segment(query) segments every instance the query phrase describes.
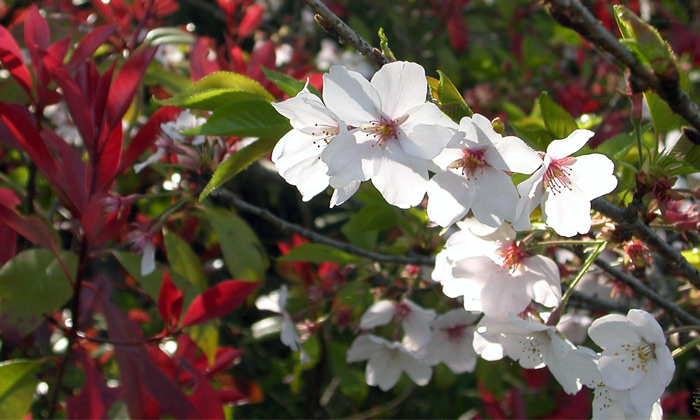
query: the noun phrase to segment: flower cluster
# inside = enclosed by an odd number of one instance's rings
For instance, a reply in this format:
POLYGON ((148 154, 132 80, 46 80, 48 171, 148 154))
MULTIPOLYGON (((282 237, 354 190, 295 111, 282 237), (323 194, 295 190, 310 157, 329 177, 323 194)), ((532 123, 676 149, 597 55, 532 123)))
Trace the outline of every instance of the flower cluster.
POLYGON ((335 189, 330 206, 341 204, 356 192, 361 182, 370 180, 388 202, 403 209, 419 205, 427 193, 429 199, 427 209, 429 219, 446 228, 470 213, 479 221, 495 228, 509 220, 517 231, 530 228, 530 215, 537 206, 541 206, 544 221, 560 235, 570 237, 590 230, 590 200, 613 191, 617 184, 612 161, 600 154, 572 157, 594 133, 587 130, 575 130, 566 139, 553 141, 544 152, 536 152, 518 138, 497 133, 487 118, 478 114, 463 118, 457 126, 434 103, 426 102, 428 87, 423 68, 418 63, 394 62, 383 66, 368 82, 361 74, 333 65, 324 77, 323 99, 305 89, 294 97, 273 106, 289 120, 293 128, 276 145, 271 158, 285 180, 299 189, 305 202, 330 186, 335 189), (516 187, 511 180, 512 173, 533 175, 516 187))

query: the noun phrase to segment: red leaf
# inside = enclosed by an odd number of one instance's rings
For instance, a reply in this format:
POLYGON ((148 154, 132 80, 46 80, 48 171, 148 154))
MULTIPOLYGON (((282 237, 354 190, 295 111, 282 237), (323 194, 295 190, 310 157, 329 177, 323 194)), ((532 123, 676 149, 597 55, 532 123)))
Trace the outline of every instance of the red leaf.
POLYGON ((62 138, 54 132, 46 128, 41 132, 41 136, 47 145, 54 153, 57 166, 61 168, 59 178, 52 180, 55 184, 64 195, 64 205, 70 209, 76 217, 84 213, 88 201, 85 180, 85 165, 77 151, 62 138))
POLYGON ((447 20, 447 29, 452 47, 458 53, 465 51, 468 45, 468 32, 463 17, 459 14, 452 14, 447 20))
POLYGON ((96 168, 90 170, 97 170, 98 172, 96 179, 97 183, 92 191, 96 194, 111 189, 112 183, 116 175, 120 165, 120 161, 122 150, 123 133, 121 124, 112 128, 111 132, 105 133, 107 136, 106 140, 101 144, 96 156, 95 161, 96 168))
POLYGON ((192 80, 196 82, 203 77, 214 72, 221 70, 216 61, 208 60, 209 48, 210 43, 208 38, 201 37, 197 39, 193 46, 190 55, 190 72, 192 80))
POLYGON ((86 69, 93 74, 93 79, 97 85, 95 91, 90 95, 92 111, 92 118, 100 132, 95 149, 98 150, 102 147, 100 140, 104 140, 106 132, 109 128, 107 126, 108 122, 105 118, 105 109, 106 111, 110 87, 116 63, 114 61, 109 69, 100 77, 95 64, 91 62, 86 69))
POLYGON ((66 414, 69 419, 94 419, 107 418, 107 411, 117 399, 117 390, 113 388, 109 388, 105 383, 106 381, 101 372, 97 369, 93 360, 89 358, 83 348, 79 348, 77 352, 80 362, 81 368, 85 377, 85 384, 82 388, 79 396, 71 396, 66 398, 66 414))
POLYGON ((103 44, 115 33, 119 25, 115 23, 107 25, 103 25, 94 29, 86 35, 80 42, 76 48, 69 62, 66 66, 66 70, 71 73, 81 64, 86 60, 103 44))
POLYGON ((8 261, 12 259, 16 254, 17 250, 16 248, 17 236, 16 232, 6 225, 0 222, 0 241, 3 245, 0 249, 0 266, 2 266, 8 261))
POLYGON ((37 245, 50 249, 56 254, 58 249, 55 237, 50 229, 42 220, 35 216, 22 216, 0 202, 0 220, 22 236, 37 245))
POLYGON ((60 62, 63 62, 71 44, 71 36, 67 36, 61 40, 56 42, 48 47, 45 51, 55 58, 60 62))
MULTIPOLYGON (((157 366, 149 355, 146 345, 124 345, 114 344, 115 356, 119 368, 121 388, 131 418, 150 418, 159 416, 160 409, 176 418, 202 418, 201 414, 190 402, 180 387, 157 366)), ((139 339, 140 331, 119 309, 103 298, 101 302, 108 324, 108 332, 110 339, 116 343, 139 339)), ((161 352, 157 347, 149 347, 152 351, 161 352)))
POLYGON ((18 45, 10 33, 4 27, 0 26, 0 61, 5 69, 7 69, 14 80, 31 96, 31 91, 32 81, 30 72, 25 63, 18 45))
POLYGON ((238 30, 238 34, 240 38, 245 38, 252 34, 258 27, 263 20, 265 11, 264 7, 258 4, 254 4, 247 8, 244 17, 241 19, 238 30))
POLYGON ((168 327, 176 326, 180 318, 183 302, 184 292, 178 290, 171 280, 167 270, 163 274, 163 280, 159 294, 158 301, 158 308, 162 318, 168 327))
POLYGON ((199 411, 204 419, 225 419, 222 407, 222 403, 218 397, 216 391, 205 376, 186 361, 181 359, 180 366, 190 374, 194 383, 193 392, 188 398, 199 411))
POLYGON ((210 288, 194 299, 188 308, 183 320, 182 325, 184 327, 205 322, 223 316, 240 305, 252 291, 258 287, 258 283, 249 282, 237 280, 229 280, 217 284, 210 288))
POLYGON ((56 173, 56 167, 54 159, 46 146, 39 133, 32 122, 28 120, 24 113, 9 105, 4 103, 0 103, 0 119, 15 139, 20 143, 22 147, 32 160, 47 178, 50 182, 55 179, 56 173))
POLYGON ((138 52, 132 55, 122 66, 112 83, 107 101, 106 122, 110 128, 122 123, 121 120, 130 105, 147 67, 157 50, 157 47, 151 47, 138 52))
POLYGON ((152 114, 146 123, 141 127, 136 135, 132 139, 129 144, 127 149, 123 152, 119 169, 116 174, 122 173, 126 168, 131 167, 138 157, 152 145, 162 131, 160 125, 163 123, 174 120, 181 111, 181 109, 173 107, 162 107, 152 114))
POLYGON ((24 29, 25 43, 30 55, 32 61, 32 65, 37 82, 36 86, 39 102, 43 104, 52 96, 47 88, 50 76, 43 64, 40 55, 40 51, 46 51, 50 45, 50 35, 48 23, 40 14, 36 5, 32 5, 27 12, 24 23, 24 29))

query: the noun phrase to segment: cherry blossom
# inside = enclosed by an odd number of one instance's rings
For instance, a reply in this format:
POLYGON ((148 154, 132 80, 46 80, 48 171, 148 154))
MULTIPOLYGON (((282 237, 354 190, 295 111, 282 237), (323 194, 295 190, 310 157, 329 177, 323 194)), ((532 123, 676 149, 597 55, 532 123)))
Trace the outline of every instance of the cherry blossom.
MULTIPOLYGON (((347 130, 347 125, 322 103, 320 98, 312 94, 306 87, 294 97, 280 103, 272 104, 279 113, 288 118, 293 128, 279 140, 273 150, 271 157, 280 175, 289 183, 296 186, 302 195, 302 200, 307 201, 326 189, 329 184, 328 167, 321 159, 321 154, 329 143, 337 137, 352 137, 347 130)), ((335 202, 342 202, 355 192, 349 193, 336 198, 335 202)), ((355 183, 354 190, 358 188, 360 183, 355 183)))
POLYGON ((554 377, 561 385, 565 392, 573 395, 581 389, 581 382, 576 372, 570 369, 567 364, 567 356, 574 349, 573 345, 559 336, 554 326, 549 326, 531 319, 526 320, 512 315, 506 318, 496 318, 485 316, 478 324, 473 344, 475 350, 483 359, 491 361, 502 359, 504 355, 519 362, 520 366, 527 369, 536 369, 547 366, 554 377))
POLYGON ((667 346, 663 331, 651 314, 641 310, 631 309, 626 316, 615 314, 605 316, 594 321, 588 331, 589 335, 594 342, 603 349, 598 366, 604 384, 611 389, 620 391, 629 390, 631 403, 638 408, 649 407, 659 399, 672 379, 675 369, 675 363, 667 346))
POLYGON ((322 153, 322 159, 329 166, 330 185, 335 188, 343 188, 353 182, 370 180, 389 203, 401 208, 409 208, 420 203, 427 189, 429 160, 437 156, 455 133, 456 125, 432 103, 426 103, 428 85, 423 68, 418 64, 406 62, 396 62, 387 64, 375 74, 369 82, 357 72, 349 71, 341 66, 332 66, 324 81, 324 103, 351 127, 351 136, 343 136, 330 143, 322 153))
POLYGON ((260 296, 255 303, 256 307, 261 310, 266 310, 280 314, 279 319, 281 323, 280 334, 280 341, 287 346, 293 351, 300 351, 300 359, 302 363, 306 363, 311 360, 301 345, 301 341, 295 325, 290 314, 285 310, 288 294, 288 289, 285 284, 277 291, 275 291, 266 296, 260 296))
POLYGON ((406 372, 413 382, 422 387, 429 382, 432 375, 432 369, 428 366, 421 364, 417 358, 402 344, 398 342, 391 342, 379 337, 367 333, 356 338, 349 349, 346 359, 348 363, 367 360, 365 378, 368 385, 377 386, 384 391, 391 389, 398 381, 402 373, 406 372))
POLYGON ((418 352, 418 357, 422 363, 431 366, 444 363, 455 373, 472 372, 476 365, 477 355, 473 347, 474 322, 479 318, 478 314, 468 312, 462 309, 454 309, 440 316, 431 323, 432 329, 432 335, 429 343, 418 352))
POLYGON ((436 173, 430 180, 427 190, 429 199, 427 210, 429 218, 442 226, 449 226, 466 215, 471 210, 477 220, 490 226, 499 227, 505 220, 514 221, 519 195, 507 172, 532 173, 541 165, 541 158, 519 138, 512 136, 504 137, 496 132, 487 118, 479 114, 475 114, 471 117, 465 117, 460 121, 459 134, 452 138, 445 149, 433 160, 443 171, 436 173))
POLYGON ((614 175, 614 163, 603 154, 592 154, 575 157, 569 156, 582 148, 594 133, 588 130, 579 129, 572 132, 566 139, 552 141, 547 148, 547 152, 542 154, 543 162, 541 167, 528 179, 518 185, 517 189, 521 197, 516 210, 516 220, 512 226, 517 230, 530 228, 530 215, 537 206, 541 207, 543 220, 559 235, 569 237, 589 232, 591 224, 590 201, 614 190, 617 185, 617 179, 614 175))
POLYGON ((423 309, 408 299, 405 299, 400 302, 385 300, 379 301, 370 306, 360 319, 360 329, 367 330, 379 326, 388 324, 393 318, 401 323, 404 333, 402 343, 407 350, 415 351, 426 345, 430 341, 431 333, 430 322, 434 320, 436 316, 435 311, 423 309))
MULTIPOLYGON (((446 263, 441 261, 439 271, 433 271, 433 278, 442 283, 444 295, 455 298, 462 295, 465 309, 469 311, 480 311, 489 316, 501 317, 522 312, 532 300, 549 307, 556 306, 561 299, 561 288, 558 268, 552 260, 541 255, 530 256, 522 249, 522 245, 515 241, 515 231, 506 223, 496 230, 472 221, 458 225, 462 228, 461 233, 456 241, 459 245, 458 253, 446 250, 448 265, 453 269, 448 274, 445 269, 446 263)), ((452 245, 448 239, 448 249, 452 245)), ((438 261, 444 260, 439 256, 438 261)))

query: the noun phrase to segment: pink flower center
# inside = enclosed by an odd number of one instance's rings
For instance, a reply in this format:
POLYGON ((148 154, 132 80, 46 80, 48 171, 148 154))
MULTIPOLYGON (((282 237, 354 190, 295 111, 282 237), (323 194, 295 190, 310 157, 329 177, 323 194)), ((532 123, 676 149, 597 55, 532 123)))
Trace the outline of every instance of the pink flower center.
POLYGON ((572 157, 565 157, 561 159, 553 159, 548 166, 543 178, 545 188, 549 188, 554 195, 560 192, 565 188, 571 190, 570 184, 571 168, 569 167, 576 159, 572 157))
POLYGON ((464 331, 466 327, 466 325, 457 325, 446 328, 445 331, 449 339, 452 340, 458 340, 462 338, 464 334, 464 331))
POLYGON ((395 305, 395 317, 399 320, 401 320, 408 316, 411 312, 411 310, 409 306, 402 302, 400 302, 395 305))
POLYGON ((448 166, 451 168, 462 168, 462 174, 468 178, 474 177, 477 171, 483 174, 483 168, 489 166, 485 159, 485 149, 464 149, 462 158, 457 160, 448 166))
POLYGON ((509 271, 512 272, 518 269, 522 263, 528 256, 525 251, 522 250, 518 243, 515 242, 500 250, 501 256, 503 259, 502 266, 509 271))
POLYGON ((396 119, 389 119, 382 117, 377 121, 369 121, 370 125, 361 128, 364 132, 372 133, 377 145, 382 146, 386 140, 397 139, 400 127, 401 124, 407 120, 408 116, 404 116, 396 119))

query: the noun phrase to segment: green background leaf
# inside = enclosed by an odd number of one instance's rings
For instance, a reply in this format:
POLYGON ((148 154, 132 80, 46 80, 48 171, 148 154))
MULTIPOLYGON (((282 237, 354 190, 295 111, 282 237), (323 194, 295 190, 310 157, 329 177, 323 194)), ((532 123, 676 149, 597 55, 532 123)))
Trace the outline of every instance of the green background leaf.
POLYGON ((216 109, 203 125, 183 131, 183 135, 201 135, 222 136, 255 137, 278 139, 292 129, 287 119, 278 113, 270 103, 263 99, 242 99, 216 109))
POLYGON ((0 363, 0 419, 22 419, 29 412, 38 380, 35 374, 41 362, 37 360, 12 360, 0 363))

